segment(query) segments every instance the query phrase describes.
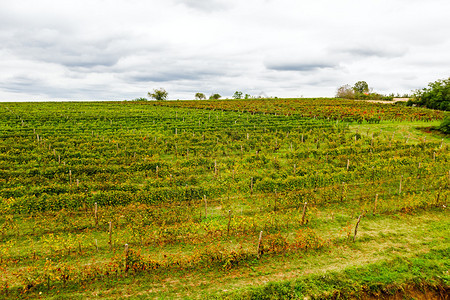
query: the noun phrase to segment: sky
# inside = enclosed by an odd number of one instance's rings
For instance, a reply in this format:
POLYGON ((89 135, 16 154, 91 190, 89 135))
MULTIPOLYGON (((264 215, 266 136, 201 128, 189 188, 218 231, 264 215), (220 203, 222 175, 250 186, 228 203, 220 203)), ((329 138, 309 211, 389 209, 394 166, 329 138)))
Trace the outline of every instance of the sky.
POLYGON ((406 93, 423 88, 430 82, 450 77, 450 1, 446 0, 353 0, 203 0, 0 0, 0 101, 111 100, 121 100, 145 97, 155 89, 164 88, 168 93, 168 99, 193 99, 196 92, 201 92, 208 96, 216 92, 225 97, 231 97, 236 90, 257 97, 334 97, 339 86, 365 80, 376 93, 406 93))

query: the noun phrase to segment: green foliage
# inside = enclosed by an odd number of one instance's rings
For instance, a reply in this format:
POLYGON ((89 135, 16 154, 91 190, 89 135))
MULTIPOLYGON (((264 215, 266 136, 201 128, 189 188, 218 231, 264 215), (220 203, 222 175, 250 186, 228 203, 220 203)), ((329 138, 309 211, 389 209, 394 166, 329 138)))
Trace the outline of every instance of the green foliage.
POLYGON ((204 93, 198 92, 195 94, 195 99, 198 100, 202 100, 206 99, 206 97, 204 93))
POLYGON ((242 94, 244 94, 240 91, 236 91, 233 96, 234 99, 242 99, 242 94))
POLYGON ((157 101, 160 101, 167 100, 168 94, 168 93, 165 89, 161 88, 159 89, 155 89, 154 88, 153 93, 148 92, 148 96, 157 101))
POLYGON ((217 100, 221 98, 223 96, 219 95, 221 94, 215 93, 213 94, 208 98, 212 100, 217 100))
POLYGON ((435 81, 428 84, 428 88, 423 88, 422 90, 418 90, 414 93, 413 98, 408 104, 411 105, 423 106, 429 108, 450 111, 450 76, 448 79, 444 79, 435 81))
POLYGON ((389 95, 384 95, 370 91, 368 84, 364 81, 359 81, 352 87, 347 84, 339 87, 336 93, 337 98, 349 99, 368 100, 393 100, 393 94, 389 95))
MULTIPOLYGON (((389 131, 374 124, 383 120, 435 120, 441 118, 444 112, 334 99, 298 99, 260 100, 253 99, 246 101, 174 101, 142 103, 129 102, 51 103, 7 103, 0 107, 0 269, 5 275, 0 281, 0 288, 12 298, 14 289, 20 290, 20 296, 32 298, 42 291, 42 297, 50 298, 52 293, 81 292, 95 284, 100 297, 108 284, 112 295, 120 297, 116 288, 125 290, 133 274, 141 283, 149 280, 156 292, 145 296, 159 298, 160 281, 198 272, 222 275, 244 273, 254 267, 255 276, 265 275, 267 262, 278 273, 279 263, 297 268, 299 255, 303 269, 320 252, 320 261, 327 261, 331 255, 343 253, 341 228, 346 225, 351 234, 356 216, 368 210, 360 228, 360 238, 350 245, 359 246, 376 243, 379 237, 370 228, 385 228, 377 223, 378 218, 385 220, 401 214, 413 214, 423 210, 434 210, 433 220, 440 225, 439 238, 448 226, 442 211, 450 194, 448 186, 448 146, 442 141, 424 140, 389 131), (258 259, 256 248, 260 231, 264 232, 260 250, 263 255, 258 259), (342 121, 364 123, 357 132, 342 121), (374 196, 378 194, 377 215, 372 217, 374 196), (306 224, 302 222, 302 207, 307 201, 306 224), (127 257, 122 249, 125 243, 130 246, 127 257), (112 237, 108 233, 108 222, 112 223, 112 237), (402 194, 397 189, 402 175, 402 194), (94 217, 95 202, 98 206, 98 217, 94 217)), ((420 234, 408 227, 408 240, 413 240, 420 234)), ((428 236, 437 246, 442 247, 443 239, 428 236)), ((420 228, 430 225, 420 216, 420 228)), ((429 243, 421 245, 428 251, 429 243)), ((412 251, 420 251, 413 244, 412 251)))
POLYGON ((450 116, 447 116, 443 121, 439 127, 439 130, 446 134, 450 134, 450 116))
POLYGON ((397 257, 391 260, 369 264, 365 266, 349 267, 341 271, 329 271, 325 273, 306 276, 292 280, 277 282, 271 282, 265 285, 251 288, 247 291, 234 292, 223 295, 221 299, 340 299, 352 299, 379 298, 384 296, 394 298, 395 293, 408 299, 408 289, 416 294, 414 298, 420 296, 433 298, 448 293, 448 268, 449 260, 448 256, 449 248, 441 250, 434 250, 427 254, 422 254, 415 257, 407 258, 397 257), (424 293, 427 289, 429 293, 424 293))
POLYGON ((357 81, 353 87, 353 89, 355 92, 356 93, 362 94, 370 92, 369 91, 369 87, 367 83, 368 82, 362 81, 357 81))

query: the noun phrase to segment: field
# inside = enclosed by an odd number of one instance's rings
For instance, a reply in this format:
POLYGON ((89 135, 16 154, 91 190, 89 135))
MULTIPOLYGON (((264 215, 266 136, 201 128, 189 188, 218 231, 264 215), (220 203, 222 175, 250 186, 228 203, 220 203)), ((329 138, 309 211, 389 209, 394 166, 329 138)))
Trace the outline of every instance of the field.
POLYGON ((401 296, 447 299, 449 291, 450 223, 448 204, 450 189, 449 138, 429 130, 444 118, 444 112, 404 106, 333 99, 213 100, 212 101, 0 103, 0 298, 164 298, 269 299, 302 298, 369 298, 401 296))

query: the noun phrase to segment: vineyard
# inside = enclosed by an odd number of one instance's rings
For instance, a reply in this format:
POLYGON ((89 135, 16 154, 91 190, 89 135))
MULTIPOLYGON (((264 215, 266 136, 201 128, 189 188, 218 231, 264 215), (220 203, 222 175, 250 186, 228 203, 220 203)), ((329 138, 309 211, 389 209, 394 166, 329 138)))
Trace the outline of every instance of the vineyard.
POLYGON ((419 108, 335 99, 243 100, 131 102, 4 103, 0 104, 0 297, 111 298, 129 297, 170 298, 263 298, 267 296, 333 298, 338 293, 355 297, 397 292, 407 286, 442 294, 449 290, 449 232, 448 201, 450 190, 449 138, 416 128, 437 126, 445 116, 443 112, 419 108), (391 286, 379 279, 360 282, 349 290, 332 285, 318 287, 313 285, 327 276, 337 282, 352 272, 383 274, 388 267, 408 275, 391 286))

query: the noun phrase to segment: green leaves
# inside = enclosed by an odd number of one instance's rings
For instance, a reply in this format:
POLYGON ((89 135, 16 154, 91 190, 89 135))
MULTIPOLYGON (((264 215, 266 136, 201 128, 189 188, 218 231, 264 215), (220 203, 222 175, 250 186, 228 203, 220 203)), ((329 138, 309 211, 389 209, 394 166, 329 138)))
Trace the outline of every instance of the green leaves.
POLYGON ((450 111, 450 77, 447 79, 443 79, 432 82, 428 84, 429 88, 424 88, 421 90, 417 90, 414 96, 413 101, 409 104, 415 104, 419 106, 424 106, 428 108, 450 111))

